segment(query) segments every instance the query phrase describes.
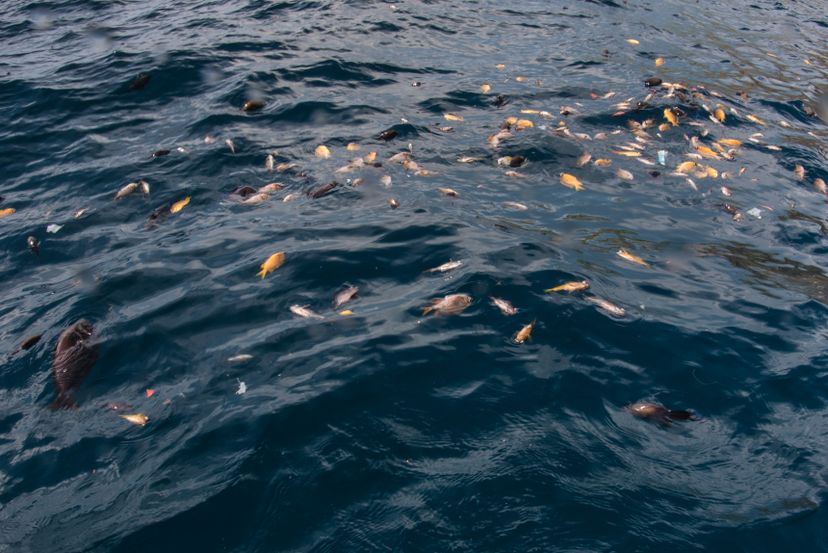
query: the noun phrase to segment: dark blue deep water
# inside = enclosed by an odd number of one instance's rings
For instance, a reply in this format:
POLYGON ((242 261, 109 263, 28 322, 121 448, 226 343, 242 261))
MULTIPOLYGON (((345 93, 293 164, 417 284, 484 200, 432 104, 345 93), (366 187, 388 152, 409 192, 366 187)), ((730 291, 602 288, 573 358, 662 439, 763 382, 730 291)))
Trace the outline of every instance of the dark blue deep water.
POLYGON ((828 202, 816 179, 828 179, 828 129, 822 96, 828 88, 828 4, 821 1, 425 1, 3 0, 0 11, 0 305, 0 552, 648 552, 652 551, 813 552, 828 550, 828 202), (81 317, 93 322, 98 360, 75 394, 76 408, 53 410, 52 358, 60 332, 81 317), (667 422, 636 418, 624 407, 638 401, 693 411, 695 420, 667 422), (469 293, 473 303, 458 315, 421 315, 432 298, 469 293), (234 189, 281 183, 262 203, 242 204, 234 189), (530 120, 494 147, 488 142, 509 116, 530 120), (282 250, 285 264, 261 280, 256 274, 262 262, 282 250), (357 298, 335 310, 332 297, 348 284, 360 288, 357 298), (141 178, 151 187, 114 201, 118 189, 141 178), (543 290, 584 279, 590 290, 570 294, 543 290), (506 317, 488 297, 509 299, 520 312, 506 317), (514 333, 536 319, 532 339, 517 345, 514 333), (377 157, 347 173, 336 170, 375 150, 377 157), (600 297, 626 310, 619 318, 595 305, 600 297), (335 179, 340 185, 319 199, 307 194, 335 179), (561 172, 580 179, 581 191, 561 185, 561 172), (497 163, 505 155, 527 159, 516 169, 497 163), (301 318, 289 309, 304 305, 322 318, 301 318), (120 418, 127 413, 150 417, 144 427, 120 418), (445 273, 427 270, 453 260, 463 265, 445 273), (619 248, 645 260, 647 267, 617 256, 619 248), (644 87, 648 76, 681 86, 644 87), (265 102, 260 110, 240 109, 251 98, 265 102), (43 336, 32 348, 16 351, 33 334, 43 336), (190 203, 172 215, 168 206, 187 197, 190 203), (39 256, 27 249, 28 235, 39 240, 39 256), (411 152, 406 165, 388 159, 399 152, 411 152), (678 116, 678 127, 666 123, 664 109, 678 116), (323 143, 331 153, 327 160, 313 153, 323 143), (698 164, 676 175, 685 160, 698 164))

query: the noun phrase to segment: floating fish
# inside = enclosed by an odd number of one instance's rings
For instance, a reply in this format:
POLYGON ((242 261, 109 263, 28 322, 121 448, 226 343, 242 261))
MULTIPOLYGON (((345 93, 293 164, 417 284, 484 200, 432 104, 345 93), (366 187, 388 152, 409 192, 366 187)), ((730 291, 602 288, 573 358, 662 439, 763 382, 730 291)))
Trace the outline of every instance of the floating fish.
POLYGON ((255 357, 249 354, 239 354, 234 356, 227 358, 227 363, 242 363, 250 361, 255 357))
POLYGON ((88 210, 86 208, 82 208, 74 213, 74 216, 73 214, 74 219, 78 219, 82 217, 88 210))
POLYGON ((233 141, 233 140, 229 139, 229 138, 225 140, 225 143, 231 151, 231 153, 235 154, 236 150, 235 149, 235 145, 233 141))
POLYGON ((170 207, 170 213, 174 214, 179 212, 190 203, 191 196, 188 196, 183 199, 173 203, 170 207))
POLYGON ((377 152, 375 151, 371 151, 363 157, 363 162, 369 164, 373 164, 376 160, 377 156, 377 152))
POLYGON ((506 201, 501 204, 505 207, 521 211, 525 211, 529 209, 526 205, 521 203, 510 201, 506 201))
POLYGON ((612 164, 612 160, 606 159, 597 159, 593 162, 596 166, 601 167, 603 167, 608 166, 612 164))
POLYGON ((275 168, 275 159, 273 155, 271 154, 267 154, 265 162, 265 166, 268 171, 273 171, 275 168))
POLYGON ((471 304, 472 300, 471 296, 464 294, 451 294, 442 298, 434 299, 430 306, 422 308, 423 316, 433 312, 439 314, 455 314, 459 313, 465 309, 471 304))
POLYGON ((665 108, 663 112, 664 117, 670 124, 674 126, 678 126, 678 119, 675 113, 672 108, 665 108))
POLYGON ((577 157, 575 165, 577 168, 581 168, 588 164, 592 158, 591 154, 589 152, 585 152, 577 157))
POLYGON ((49 234, 50 233, 54 234, 60 231, 63 227, 62 225, 52 224, 51 224, 47 226, 46 230, 49 234))
POLYGON ((816 178, 813 183, 816 190, 823 194, 828 195, 828 187, 825 182, 822 178, 816 178))
POLYGON ((384 187, 389 188, 390 188, 392 184, 392 180, 391 176, 387 175, 385 175, 380 178, 380 182, 384 187))
POLYGON ((361 146, 357 143, 355 143, 351 142, 346 145, 346 150, 349 151, 357 151, 359 150, 361 146))
POLYGON ((481 85, 480 86, 479 88, 482 94, 487 94, 491 91, 491 87, 489 84, 485 83, 481 85))
POLYGON ((277 172, 283 172, 287 171, 296 167, 295 163, 284 162, 279 164, 275 168, 277 172))
POLYGON ((250 205, 257 205, 265 202, 269 200, 270 196, 265 193, 257 193, 248 197, 242 201, 243 204, 250 205))
POLYGON ((338 185, 337 181, 332 181, 310 192, 309 195, 311 198, 316 199, 320 198, 328 194, 334 190, 338 185))
POLYGON ((18 350, 28 350, 38 343, 42 337, 42 335, 33 335, 24 339, 20 346, 19 346, 18 350))
POLYGON ((495 65, 495 66, 498 70, 502 70, 501 71, 505 69, 505 64, 500 63, 495 65))
POLYGON ((650 265, 640 257, 632 254, 625 249, 619 249, 616 253, 618 256, 633 263, 646 267, 650 267, 650 265))
POLYGON ((273 182, 275 183, 269 183, 259 188, 257 191, 259 193, 269 194, 284 189, 284 184, 273 182))
POLYGON ((291 202, 300 199, 302 196, 302 194, 297 192, 287 194, 282 201, 285 203, 291 202))
POLYGON ((672 421, 679 420, 698 420, 692 412, 684 410, 669 410, 663 406, 651 403, 636 403, 623 408, 636 417, 654 421, 666 426, 672 425, 672 421))
POLYGON ((578 191, 583 189, 583 185, 579 179, 573 175, 566 173, 560 173, 560 182, 565 186, 574 190, 578 191))
POLYGON ((431 273, 440 272, 445 272, 461 267, 464 263, 461 261, 450 261, 426 271, 431 273))
POLYGON ((135 192, 139 187, 139 183, 135 182, 130 182, 122 187, 115 195, 115 200, 119 200, 135 192))
POLYGON ((337 309, 355 297, 358 293, 358 287, 351 286, 346 288, 335 295, 333 304, 335 309, 337 309))
MULTIPOLYGON (((377 137, 377 139, 382 140, 387 142, 395 138, 398 134, 396 130, 392 129, 388 129, 381 132, 377 137)), ((408 122, 404 120, 403 122, 408 122)))
POLYGON ((149 196, 150 194, 150 186, 148 182, 142 179, 138 181, 140 186, 141 191, 144 195, 149 196))
POLYGON ((723 138, 718 140, 719 143, 728 146, 733 147, 737 147, 741 146, 742 142, 740 140, 727 138, 723 138))
POLYGON ((342 316, 349 316, 354 314, 355 313, 351 310, 347 309, 339 312, 338 314, 342 316))
POLYGON ((619 317, 625 316, 626 312, 623 308, 605 299, 593 296, 585 297, 585 300, 595 305, 612 316, 619 317))
POLYGON ((636 39, 628 38, 630 39, 626 39, 626 42, 632 45, 639 45, 640 43, 640 41, 636 39))
POLYGON ((714 113, 714 116, 715 120, 723 124, 723 122, 724 124, 726 119, 726 115, 723 109, 719 108, 717 108, 714 113))
POLYGON ((659 57, 655 59, 655 66, 658 67, 662 66, 663 65, 665 61, 663 58, 659 57))
POLYGON ((718 159, 721 157, 715 151, 708 147, 703 145, 699 145, 695 150, 704 157, 709 158, 718 159))
POLYGON ((246 101, 242 107, 242 111, 249 112, 256 111, 263 108, 265 106, 265 102, 260 100, 254 100, 250 100, 246 101))
POLYGON ((284 264, 285 260, 285 252, 276 252, 269 257, 265 262, 260 265, 261 271, 256 274, 264 279, 267 273, 273 272, 284 264))
POLYGON ((533 320, 532 322, 526 325, 519 330, 516 334, 514 338, 514 342, 518 344, 522 344, 526 342, 531 336, 533 330, 537 320, 533 320))
POLYGON ((152 397, 155 393, 155 390, 153 389, 149 389, 149 388, 145 390, 145 396, 148 398, 152 397))
POLYGON ((639 157, 641 156, 641 152, 637 151, 625 150, 612 150, 612 153, 622 156, 627 157, 639 157))
POLYGON ((444 115, 443 113, 443 118, 448 121, 464 121, 464 119, 462 116, 450 113, 445 113, 444 115))
POLYGON ((510 316, 514 315, 518 313, 518 309, 513 306, 510 302, 504 299, 494 297, 490 297, 494 305, 505 315, 510 316))
POLYGON ((567 292, 571 293, 584 291, 590 288, 588 281, 585 280, 581 281, 572 281, 544 290, 547 293, 563 292, 567 292))
POLYGON ((746 115, 747 119, 753 122, 762 126, 766 126, 767 124, 762 120, 756 116, 751 114, 746 115))
POLYGON ((482 160, 482 158, 478 157, 466 156, 462 156, 457 159, 458 162, 463 163, 472 163, 477 162, 482 160))
POLYGON ((534 124, 531 120, 525 119, 520 119, 515 122, 514 126, 518 130, 523 130, 535 127, 534 124))
POLYGON ((794 169, 794 173, 798 180, 804 180, 806 172, 803 166, 797 163, 794 169))
POLYGON ((692 161, 685 161, 678 165, 676 169, 678 173, 686 174, 692 170, 696 167, 696 163, 692 161))
POLYGON ((131 423, 142 427, 146 425, 150 418, 146 415, 141 413, 134 413, 136 414, 120 415, 120 417, 127 421, 131 423))
POLYGON ((314 151, 315 156, 323 159, 327 159, 330 157, 331 153, 328 147, 324 145, 318 145, 314 151))
POLYGON ((633 181, 634 177, 632 173, 631 172, 624 169, 618 168, 616 171, 616 176, 623 180, 629 181, 633 181))
POLYGON ((316 319, 324 319, 324 317, 315 312, 311 310, 306 306, 302 306, 295 304, 290 306, 289 310, 296 315, 303 318, 316 319))
POLYGON ((388 201, 389 206, 393 209, 397 209, 400 205, 399 201, 391 197, 388 201))
POLYGON ((454 190, 450 188, 442 187, 437 190, 444 194, 451 197, 459 197, 459 194, 454 190))

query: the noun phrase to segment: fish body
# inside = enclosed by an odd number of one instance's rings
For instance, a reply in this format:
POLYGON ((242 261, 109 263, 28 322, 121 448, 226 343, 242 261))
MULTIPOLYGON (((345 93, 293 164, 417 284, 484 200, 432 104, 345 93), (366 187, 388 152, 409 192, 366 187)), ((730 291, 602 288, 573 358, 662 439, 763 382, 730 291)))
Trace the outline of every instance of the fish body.
POLYGON ((253 356, 249 354, 240 354, 228 358, 227 361, 229 363, 242 363, 247 362, 253 359, 253 356))
POLYGON ((426 272, 436 273, 434 272, 445 272, 461 267, 464 263, 461 261, 451 261, 430 269, 426 272))
POLYGON ((624 169, 618 168, 616 171, 616 176, 623 180, 629 181, 633 181, 635 179, 634 178, 633 174, 629 171, 624 169))
POLYGON ((120 417, 129 422, 138 426, 145 426, 149 420, 149 418, 147 415, 140 413, 136 413, 134 414, 120 415, 120 417))
POLYGON ((170 213, 174 214, 179 212, 190 203, 191 196, 188 196, 183 199, 173 203, 170 207, 170 213))
POLYGON ((285 260, 285 252, 276 252, 269 257, 265 262, 260 265, 260 271, 256 275, 264 279, 267 273, 273 272, 284 264, 285 260))
POLYGON ((674 111, 670 108, 665 108, 663 112, 664 118, 673 126, 678 126, 678 119, 674 111))
POLYGON ((444 194, 451 197, 459 197, 459 194, 454 189, 443 187, 437 189, 444 194))
POLYGON ((669 425, 676 420, 698 420, 691 411, 683 410, 670 410, 663 406, 658 404, 641 402, 625 406, 626 410, 636 417, 657 422, 664 425, 669 425))
POLYGON ((566 173, 560 173, 560 182, 565 186, 574 190, 578 191, 583 189, 583 185, 579 179, 573 175, 566 173))
POLYGON ((269 195, 265 193, 260 192, 250 196, 242 201, 243 204, 252 205, 257 205, 265 202, 269 200, 269 195))
POLYGON ((97 360, 99 345, 93 342, 94 328, 89 321, 81 319, 70 326, 60 335, 54 353, 52 365, 52 372, 54 384, 58 394, 57 399, 51 404, 52 409, 66 408, 74 406, 75 402, 71 394, 82 382, 87 376, 97 360))
POLYGON ((518 309, 513 306, 510 302, 504 299, 493 297, 491 297, 492 303, 505 315, 510 316, 514 315, 518 313, 518 309))
POLYGON ((140 181, 139 179, 139 184, 141 191, 144 195, 149 196, 150 194, 150 186, 148 182, 142 179, 140 181))
POLYGON ((296 315, 303 318, 318 319, 323 319, 324 317, 316 313, 305 306, 300 306, 295 304, 290 306, 290 311, 296 315))
POLYGON ((650 267, 650 265, 640 257, 632 254, 624 249, 619 249, 616 253, 618 256, 629 261, 640 265, 646 267, 650 267))
POLYGON ((229 138, 225 140, 225 143, 231 151, 231 153, 235 154, 236 150, 235 149, 235 145, 233 141, 233 140, 229 139, 229 138))
POLYGON ((281 183, 277 183, 269 183, 261 187, 257 191, 257 193, 268 194, 278 191, 283 189, 284 187, 281 183))
POLYGON ((139 187, 139 183, 135 182, 130 182, 122 187, 115 195, 115 200, 119 200, 135 192, 139 187))
POLYGON ((578 168, 584 167, 585 165, 589 163, 592 158, 591 154, 589 152, 585 152, 577 157, 575 166, 578 168))
POLYGON ((531 336, 533 330, 537 320, 533 320, 532 322, 526 325, 519 330, 516 334, 514 338, 515 343, 520 344, 525 343, 531 336))
POLYGON ((256 111, 261 109, 265 106, 265 102, 260 100, 248 100, 243 104, 242 109, 243 111, 248 112, 256 111))
POLYGON ((472 301, 471 295, 463 294, 451 294, 441 298, 432 300, 431 306, 422 307, 423 315, 427 315, 430 313, 443 314, 447 315, 460 313, 470 305, 472 301))
POLYGON ((585 280, 583 281, 575 281, 567 282, 563 284, 544 290, 548 293, 563 292, 569 292, 569 293, 585 291, 590 287, 589 283, 585 280))
POLYGON ((358 293, 358 287, 350 286, 339 292, 335 295, 334 300, 334 309, 337 309, 355 297, 358 293))
POLYGON ((329 158, 331 154, 329 148, 324 145, 318 145, 314 152, 316 156, 320 158, 325 159, 329 158))
POLYGON ((797 164, 794 169, 794 173, 798 180, 804 180, 806 172, 803 166, 799 164, 797 164))
POLYGON ((320 198, 328 194, 334 190, 338 185, 337 181, 332 181, 310 192, 309 195, 311 198, 316 199, 320 198))
POLYGON ((592 296, 590 297, 584 298, 591 303, 592 303, 609 314, 616 317, 621 317, 625 316, 626 312, 623 308, 609 301, 602 298, 592 296))
POLYGON ((275 159, 273 155, 272 154, 268 154, 265 161, 265 166, 268 171, 273 171, 275 168, 275 159))
POLYGON ((394 198, 390 198, 388 201, 388 205, 393 209, 397 209, 400 205, 399 201, 394 198))

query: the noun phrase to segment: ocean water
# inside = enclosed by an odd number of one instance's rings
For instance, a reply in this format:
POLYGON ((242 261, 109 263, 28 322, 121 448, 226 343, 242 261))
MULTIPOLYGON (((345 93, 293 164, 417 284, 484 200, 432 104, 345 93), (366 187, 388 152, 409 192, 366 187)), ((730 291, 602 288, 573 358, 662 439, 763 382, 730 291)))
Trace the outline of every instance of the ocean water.
POLYGON ((0 220, 0 552, 473 552, 828 551, 828 274, 828 199, 813 183, 828 178, 824 93, 828 90, 828 19, 825 2, 526 1, 205 1, 5 0, 0 7, 0 210, 15 209, 0 220), (49 410, 56 393, 50 368, 59 334, 80 317, 92 321, 100 355, 69 409, 49 410), (638 401, 694 412, 694 421, 636 419, 625 407, 638 401), (430 300, 457 293, 470 294, 473 303, 456 315, 422 315, 430 300), (262 204, 242 204, 234 189, 282 183, 262 204), (494 147, 488 142, 509 116, 531 120, 494 147), (255 275, 266 258, 281 250, 286 262, 263 279, 255 275), (332 297, 347 285, 359 287, 357 298, 335 310, 332 297), (564 282, 587 280, 589 291, 544 293, 564 282), (151 187, 115 201, 117 190, 141 178, 151 187), (519 312, 504 316, 489 299, 507 298, 519 312), (372 151, 377 159, 347 172, 336 171, 372 151), (515 332, 536 320, 531 339, 515 344, 515 332), (604 298, 626 311, 615 317, 593 302, 604 298), (319 199, 307 194, 334 180, 339 186, 319 199), (505 155, 527 159, 516 169, 497 164, 505 155), (561 185, 561 172, 577 177, 581 191, 561 185), (322 318, 302 318, 289 310, 304 305, 322 318), (15 351, 32 334, 43 337, 29 350, 15 351), (428 271, 451 260, 463 263, 449 272, 428 271), (144 426, 129 423, 124 414, 146 414, 144 426), (679 86, 644 87, 650 76, 679 86), (258 111, 240 109, 251 98, 265 102, 258 111), (188 197, 190 203, 172 215, 168 206, 188 197), (617 256, 620 248, 642 259, 646 265, 617 256), (39 255, 26 248, 29 235, 39 240, 39 255), (388 160, 406 151, 415 165, 388 160), (665 108, 678 117, 677 127, 665 122, 665 108), (684 160, 698 165, 674 175, 684 160), (314 155, 325 144, 330 158, 314 155))

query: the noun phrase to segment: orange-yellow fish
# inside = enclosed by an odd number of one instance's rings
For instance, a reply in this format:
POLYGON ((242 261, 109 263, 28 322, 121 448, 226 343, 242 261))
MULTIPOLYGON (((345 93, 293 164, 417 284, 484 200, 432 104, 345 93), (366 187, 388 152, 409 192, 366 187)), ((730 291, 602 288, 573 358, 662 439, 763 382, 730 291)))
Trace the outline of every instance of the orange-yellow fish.
POLYGON ((495 67, 499 70, 504 70, 505 68, 505 64, 500 63, 495 65, 495 67))
POLYGON ((640 151, 628 150, 612 150, 612 154, 613 153, 617 155, 628 157, 638 157, 642 156, 640 151))
POLYGON ((715 151, 708 147, 703 145, 699 145, 695 150, 704 157, 719 159, 719 154, 715 152, 715 151))
POLYGON ((714 113, 714 115, 715 119, 719 121, 720 123, 724 123, 726 119, 726 116, 724 110, 720 108, 717 108, 714 113))
POLYGON ((481 93, 486 94, 487 94, 491 91, 491 87, 489 84, 485 83, 479 86, 481 93))
POLYGON ((608 159, 597 159, 593 162, 596 166, 603 167, 611 165, 612 161, 608 159))
POLYGON ((751 114, 747 114, 747 119, 753 122, 762 126, 766 126, 766 123, 762 120, 756 116, 751 114))
POLYGON ((531 336, 534 327, 536 323, 536 320, 533 320, 532 322, 526 325, 517 332, 514 338, 515 343, 521 344, 527 341, 531 336))
POLYGON ((131 423, 140 426, 145 426, 149 419, 149 417, 144 414, 140 413, 135 414, 121 415, 121 417, 131 423))
POLYGON ((545 290, 546 293, 563 292, 578 292, 586 290, 590 287, 589 283, 586 281, 571 281, 545 290))
POLYGON ((628 38, 630 39, 626 39, 626 42, 632 45, 639 45, 640 43, 640 41, 636 39, 628 38))
POLYGON ((9 207, 10 208, 1 209, 0 212, 0 218, 2 218, 10 215, 16 212, 17 211, 13 208, 9 207))
POLYGON ((565 186, 573 189, 577 191, 583 189, 583 185, 579 179, 573 175, 566 173, 560 173, 560 182, 565 186))
POLYGON ((445 113, 443 116, 445 120, 452 121, 464 121, 463 117, 459 115, 449 113, 445 113))
POLYGON ((696 167, 696 163, 692 161, 685 161, 677 166, 676 171, 680 173, 687 173, 696 167))
POLYGON ((518 130, 522 130, 535 127, 532 121, 527 119, 520 119, 516 121, 515 125, 518 130))
POLYGON ((733 147, 737 147, 741 146, 742 142, 740 140, 727 138, 723 138, 718 140, 719 143, 724 145, 727 146, 733 147))
POLYGON ((615 253, 620 257, 629 261, 640 265, 646 267, 650 267, 650 265, 640 257, 632 254, 625 249, 620 249, 615 253))
POLYGON ((712 178, 716 178, 719 176, 719 172, 714 168, 710 166, 709 165, 706 169, 706 175, 712 178))
POLYGON ((438 190, 444 194, 448 196, 455 197, 459 197, 459 194, 453 189, 445 187, 438 188, 438 190))
POLYGON ((324 145, 318 145, 314 152, 317 157, 324 159, 330 158, 331 153, 328 147, 324 145))
POLYGON ((376 160, 377 156, 377 152, 376 151, 372 151, 362 157, 364 158, 363 159, 364 163, 374 163, 376 160))
POLYGON ((806 172, 803 166, 799 164, 795 165, 794 173, 796 176, 798 180, 803 180, 805 177, 806 172))
POLYGON ((674 126, 678 126, 678 119, 674 111, 670 108, 665 108, 663 112, 664 118, 670 123, 674 126))
POLYGON ((660 57, 655 59, 655 66, 658 67, 659 67, 664 64, 664 59, 660 57))
POLYGON ((189 204, 191 196, 188 196, 183 199, 173 203, 170 208, 170 213, 174 214, 180 211, 189 204))
POLYGON ((279 268, 284 263, 285 259, 285 252, 278 252, 271 255, 265 262, 260 265, 261 271, 256 274, 263 279, 264 279, 267 273, 272 272, 279 268))
POLYGON ((349 151, 356 151, 360 149, 360 145, 357 143, 352 142, 347 144, 346 149, 349 151))
POLYGON ((658 130, 661 132, 665 132, 670 129, 670 125, 667 123, 663 123, 658 126, 658 130))

